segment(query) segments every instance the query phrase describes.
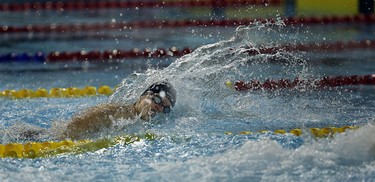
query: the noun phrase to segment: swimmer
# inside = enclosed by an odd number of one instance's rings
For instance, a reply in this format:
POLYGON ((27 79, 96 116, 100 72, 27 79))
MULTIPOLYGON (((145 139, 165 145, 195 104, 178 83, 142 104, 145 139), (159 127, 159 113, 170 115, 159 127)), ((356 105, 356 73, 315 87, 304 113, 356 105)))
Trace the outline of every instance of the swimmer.
MULTIPOLYGON (((63 130, 61 136, 57 137, 60 139, 74 139, 72 140, 88 138, 91 134, 92 135, 109 128, 113 125, 113 121, 124 119, 137 119, 137 117, 145 121, 147 121, 154 117, 158 113, 169 113, 176 102, 176 91, 171 84, 165 81, 157 82, 148 87, 134 104, 130 105, 117 104, 113 103, 106 103, 91 107, 75 115, 68 123, 65 130, 63 130)), ((40 131, 28 131, 23 133, 23 138, 34 138, 44 133, 40 131)))

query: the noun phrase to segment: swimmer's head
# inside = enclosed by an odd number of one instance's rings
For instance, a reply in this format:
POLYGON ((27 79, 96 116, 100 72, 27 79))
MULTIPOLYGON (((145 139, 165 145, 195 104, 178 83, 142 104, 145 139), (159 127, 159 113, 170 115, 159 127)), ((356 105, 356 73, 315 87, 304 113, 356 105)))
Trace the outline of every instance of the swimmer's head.
POLYGON ((154 83, 147 88, 142 94, 136 104, 135 103, 136 110, 140 115, 142 120, 148 120, 153 117, 158 113, 168 113, 172 110, 170 109, 175 105, 176 99, 176 91, 171 84, 165 81, 160 81, 162 82, 158 82, 154 83))
POLYGON ((154 83, 147 88, 142 95, 157 95, 161 97, 162 98, 166 97, 170 102, 172 104, 171 106, 172 108, 175 104, 176 100, 176 91, 172 85, 168 82, 164 81, 162 81, 154 83))

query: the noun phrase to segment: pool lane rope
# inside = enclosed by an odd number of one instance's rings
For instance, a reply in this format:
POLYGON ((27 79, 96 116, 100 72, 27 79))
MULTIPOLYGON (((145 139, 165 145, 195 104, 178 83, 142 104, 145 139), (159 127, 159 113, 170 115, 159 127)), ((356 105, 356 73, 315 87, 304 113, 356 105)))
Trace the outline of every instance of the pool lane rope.
MULTIPOLYGON (((247 91, 266 90, 287 89, 310 88, 316 89, 321 88, 344 86, 355 85, 375 85, 375 73, 370 75, 360 75, 344 76, 328 77, 324 77, 320 79, 304 79, 296 78, 293 80, 286 79, 276 80, 271 80, 269 79, 263 82, 263 83, 258 80, 252 80, 248 82, 242 81, 226 81, 225 84, 228 88, 237 90, 238 91, 247 91)), ((15 99, 38 98, 72 98, 92 96, 102 95, 107 96, 111 95, 114 91, 115 88, 112 88, 106 85, 104 85, 97 88, 93 86, 87 86, 83 88, 74 87, 62 88, 53 88, 48 91, 48 90, 44 88, 40 88, 36 90, 29 89, 11 90, 5 90, 0 92, 0 97, 7 98, 15 99)))
POLYGON ((196 27, 237 27, 241 25, 250 25, 255 22, 266 23, 273 23, 281 21, 286 25, 307 24, 319 24, 317 25, 326 24, 363 23, 375 23, 375 14, 365 15, 360 14, 353 16, 348 16, 302 17, 288 17, 275 20, 276 19, 253 18, 255 19, 237 19, 215 20, 154 20, 130 22, 124 22, 92 23, 90 24, 86 23, 64 24, 42 24, 22 26, 12 26, 4 25, 0 27, 0 34, 21 33, 61 33, 84 32, 96 32, 102 30, 113 30, 122 31, 134 29, 154 28, 158 29, 165 28, 196 27))
POLYGON ((48 91, 48 90, 44 88, 40 88, 36 90, 29 89, 11 90, 5 90, 0 92, 0 97, 7 98, 16 99, 37 98, 74 98, 79 97, 96 96, 101 95, 108 96, 112 94, 114 90, 114 89, 106 85, 105 85, 98 87, 99 88, 92 86, 87 86, 83 88, 74 87, 62 88, 53 88, 48 91))
MULTIPOLYGON (((43 158, 56 156, 62 154, 81 154, 89 152, 93 152, 97 151, 101 149, 108 148, 117 145, 121 145, 125 146, 142 140, 154 140, 158 138, 158 136, 151 133, 147 133, 143 135, 131 135, 119 136, 112 138, 106 138, 95 140, 82 140, 74 141, 70 140, 56 141, 34 142, 22 143, 16 143, 0 144, 0 158, 43 158)), ((305 133, 309 134, 317 138, 333 137, 336 133, 342 133, 348 130, 351 130, 359 128, 356 126, 346 126, 342 127, 337 127, 315 128, 304 129, 298 128, 290 130, 289 132, 285 130, 277 130, 273 131, 267 130, 260 130, 256 132, 246 131, 239 132, 238 135, 244 135, 261 134, 268 133, 276 135, 284 135, 288 134, 296 136, 300 136, 305 133)), ((233 135, 233 132, 225 132, 226 135, 233 135)))
POLYGON ((236 81, 234 82, 230 81, 226 81, 225 84, 228 88, 234 89, 238 91, 248 91, 265 90, 288 89, 310 88, 314 89, 323 88, 343 86, 356 85, 375 85, 375 73, 370 75, 366 75, 358 76, 360 75, 344 76, 328 77, 324 77, 320 79, 304 79, 296 78, 293 80, 286 79, 274 80, 269 79, 263 82, 256 80, 252 80, 247 82, 243 81, 236 81))
POLYGON ((108 1, 104 0, 98 1, 85 1, 79 0, 81 1, 55 2, 51 1, 30 3, 31 2, 21 3, 0 3, 0 11, 31 11, 50 10, 61 11, 78 10, 83 11, 99 9, 130 8, 155 8, 178 7, 188 8, 191 7, 236 7, 241 6, 260 5, 264 6, 275 5, 282 5, 282 0, 226 0, 222 1, 210 0, 199 1, 195 0, 191 0, 159 1, 135 1, 113 0, 108 1))
MULTIPOLYGON (((78 61, 101 62, 107 61, 109 62, 137 58, 150 58, 173 57, 179 57, 191 53, 195 49, 187 47, 180 49, 174 47, 169 48, 160 48, 154 49, 146 48, 144 49, 134 48, 130 50, 123 50, 119 49, 100 51, 95 50, 91 51, 73 51, 69 52, 65 51, 55 51, 48 53, 39 52, 33 53, 12 53, 0 54, 0 63, 9 62, 38 62, 43 63, 66 62, 78 61)), ((375 40, 360 40, 362 41, 334 42, 308 43, 288 44, 271 47, 249 48, 248 50, 243 52, 244 53, 252 56, 262 54, 275 54, 281 51, 321 51, 340 51, 358 49, 375 49, 375 40)))
POLYGON ((98 62, 108 60, 118 60, 134 58, 150 58, 173 57, 180 57, 184 55, 188 54, 192 52, 192 48, 187 48, 179 49, 175 47, 168 48, 170 49, 159 48, 155 50, 152 50, 148 48, 142 49, 134 48, 130 50, 123 50, 119 49, 100 51, 73 51, 69 52, 63 51, 54 51, 46 54, 42 52, 30 53, 8 53, 0 55, 0 63, 5 62, 36 62, 45 63, 62 62, 83 61, 98 62))
POLYGON ((119 144, 123 145, 127 145, 141 140, 154 140, 157 136, 151 133, 147 133, 143 135, 131 135, 119 136, 112 138, 106 138, 95 140, 82 140, 74 141, 70 140, 56 141, 34 142, 22 143, 16 143, 0 144, 0 158, 4 158, 8 157, 15 158, 33 158, 50 157, 55 156, 59 154, 80 154, 88 152, 93 152, 101 149, 110 147, 119 144))

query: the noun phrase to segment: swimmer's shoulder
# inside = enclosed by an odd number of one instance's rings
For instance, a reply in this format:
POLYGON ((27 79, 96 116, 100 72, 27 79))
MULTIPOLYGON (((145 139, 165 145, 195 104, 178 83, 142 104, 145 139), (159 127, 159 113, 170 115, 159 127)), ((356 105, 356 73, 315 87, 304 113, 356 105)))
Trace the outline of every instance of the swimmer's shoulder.
POLYGON ((133 109, 133 105, 129 105, 114 103, 103 103, 101 104, 100 104, 96 106, 93 106, 97 109, 104 110, 131 110, 133 109))
POLYGON ((111 127, 113 123, 111 123, 115 120, 123 118, 124 119, 132 119, 136 116, 133 114, 133 110, 131 105, 125 105, 110 103, 103 103, 98 105, 90 107, 74 116, 69 123, 65 132, 63 133, 62 138, 75 138, 75 139, 87 136, 93 133, 99 132, 102 129, 111 127))
POLYGON ((91 110, 91 112, 96 112, 111 115, 115 117, 121 117, 132 118, 133 115, 135 115, 135 110, 133 105, 129 105, 114 103, 103 103, 93 107, 91 110))
POLYGON ((134 111, 134 109, 132 105, 126 105, 114 103, 102 103, 97 105, 89 107, 77 113, 73 116, 72 120, 81 120, 90 119, 90 120, 99 118, 100 119, 107 118, 105 117, 112 116, 117 116, 117 115, 125 113, 126 116, 131 116, 134 111))

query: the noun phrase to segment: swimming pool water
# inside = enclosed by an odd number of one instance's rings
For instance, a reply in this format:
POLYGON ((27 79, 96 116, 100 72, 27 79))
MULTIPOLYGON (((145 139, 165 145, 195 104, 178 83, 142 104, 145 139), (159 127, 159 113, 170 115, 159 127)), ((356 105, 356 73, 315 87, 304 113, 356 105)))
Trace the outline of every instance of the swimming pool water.
POLYGON ((275 25, 270 27, 261 24, 235 28, 205 28, 137 30, 126 32, 104 32, 111 35, 102 40, 84 38, 76 40, 64 37, 69 35, 53 35, 45 40, 12 42, 12 38, 2 38, 0 53, 34 51, 112 49, 116 48, 151 47, 189 46, 198 49, 182 58, 163 58, 133 59, 120 63, 61 63, 55 64, 25 63, 5 63, 0 65, 1 90, 6 89, 68 87, 73 86, 82 87, 88 85, 98 86, 103 85, 120 86, 111 97, 50 98, 16 100, 1 98, 0 116, 1 136, 2 143, 17 141, 16 129, 33 125, 45 128, 63 124, 74 114, 87 107, 104 102, 132 103, 148 84, 161 79, 167 79, 174 84, 178 92, 177 105, 169 115, 159 115, 151 122, 146 124, 139 121, 116 121, 119 126, 132 123, 122 131, 109 131, 109 135, 152 132, 159 136, 156 140, 136 142, 125 146, 119 144, 112 147, 78 155, 65 154, 50 158, 28 159, 5 158, 0 160, 0 179, 7 181, 163 181, 348 181, 371 181, 375 176, 374 105, 375 95, 372 86, 352 86, 329 89, 310 89, 240 92, 228 88, 223 84, 228 80, 274 79, 299 77, 304 78, 340 75, 359 75, 372 74, 375 66, 372 62, 374 54, 371 50, 348 50, 340 52, 286 52, 282 50, 274 54, 247 55, 244 51, 257 48, 261 45, 271 46, 292 42, 326 41, 371 39, 373 26, 363 29, 361 25, 298 26, 290 27, 275 25), (240 136, 237 132, 334 126, 339 127, 348 125, 362 126, 358 129, 328 138, 317 139, 307 134, 298 137, 289 134, 279 135, 268 133, 258 133, 240 136), (125 38, 114 40, 110 36, 121 36, 126 34, 125 38), (230 131, 235 135, 225 135, 230 131))

